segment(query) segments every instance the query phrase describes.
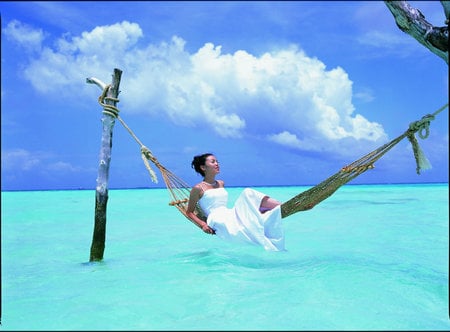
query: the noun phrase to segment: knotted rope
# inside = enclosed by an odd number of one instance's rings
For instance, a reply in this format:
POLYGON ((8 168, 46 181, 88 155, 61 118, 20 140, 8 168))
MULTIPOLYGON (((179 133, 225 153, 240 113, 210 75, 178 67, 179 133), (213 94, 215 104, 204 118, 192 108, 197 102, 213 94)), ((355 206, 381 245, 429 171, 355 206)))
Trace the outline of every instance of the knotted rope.
POLYGON ((447 103, 433 113, 423 116, 420 120, 410 123, 409 128, 405 133, 412 146, 414 155, 416 162, 416 173, 419 174, 422 169, 426 170, 431 168, 431 165, 429 161, 426 157, 419 145, 414 133, 418 133, 418 136, 422 139, 428 138, 429 134, 429 130, 430 122, 434 120, 436 115, 443 111, 449 105, 447 103))
POLYGON ((105 86, 101 94, 98 99, 99 104, 103 106, 103 113, 111 116, 115 118, 118 118, 119 110, 114 104, 109 104, 105 103, 105 100, 111 101, 111 102, 115 103, 119 102, 119 99, 112 97, 106 95, 108 91, 111 86, 111 84, 105 86))

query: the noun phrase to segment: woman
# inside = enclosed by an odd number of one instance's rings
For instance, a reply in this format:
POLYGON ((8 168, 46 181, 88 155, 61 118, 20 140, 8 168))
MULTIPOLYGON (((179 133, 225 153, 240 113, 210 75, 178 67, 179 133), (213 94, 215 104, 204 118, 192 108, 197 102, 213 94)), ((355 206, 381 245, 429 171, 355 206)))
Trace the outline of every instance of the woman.
POLYGON ((216 157, 210 153, 194 156, 191 166, 203 177, 203 181, 195 185, 191 190, 187 210, 187 216, 207 234, 215 234, 221 238, 229 241, 261 245, 267 250, 284 250, 284 233, 282 227, 281 211, 279 202, 260 192, 253 189, 247 188, 241 193, 232 208, 228 208, 228 194, 224 187, 224 182, 216 179, 216 175, 220 173, 219 163, 216 157), (203 221, 195 212, 198 205, 207 219, 203 221))

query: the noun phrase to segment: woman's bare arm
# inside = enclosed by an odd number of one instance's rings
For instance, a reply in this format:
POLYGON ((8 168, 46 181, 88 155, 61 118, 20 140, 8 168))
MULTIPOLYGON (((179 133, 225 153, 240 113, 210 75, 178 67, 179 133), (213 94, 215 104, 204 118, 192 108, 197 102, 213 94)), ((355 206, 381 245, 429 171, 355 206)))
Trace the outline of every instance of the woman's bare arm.
POLYGON ((195 211, 197 204, 198 201, 201 197, 202 190, 198 186, 194 186, 191 190, 187 209, 186 213, 188 218, 192 221, 200 228, 206 233, 210 234, 214 234, 215 233, 213 229, 209 227, 205 221, 201 219, 196 215, 195 211))

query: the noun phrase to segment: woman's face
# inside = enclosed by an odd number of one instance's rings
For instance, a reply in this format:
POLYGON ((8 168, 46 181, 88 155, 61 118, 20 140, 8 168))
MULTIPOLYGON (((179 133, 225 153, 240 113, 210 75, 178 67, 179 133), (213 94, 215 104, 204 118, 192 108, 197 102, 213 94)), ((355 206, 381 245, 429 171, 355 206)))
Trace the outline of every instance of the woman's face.
POLYGON ((208 174, 213 173, 214 175, 219 173, 220 171, 219 163, 215 156, 213 155, 211 155, 207 157, 205 161, 204 170, 205 174, 208 174))

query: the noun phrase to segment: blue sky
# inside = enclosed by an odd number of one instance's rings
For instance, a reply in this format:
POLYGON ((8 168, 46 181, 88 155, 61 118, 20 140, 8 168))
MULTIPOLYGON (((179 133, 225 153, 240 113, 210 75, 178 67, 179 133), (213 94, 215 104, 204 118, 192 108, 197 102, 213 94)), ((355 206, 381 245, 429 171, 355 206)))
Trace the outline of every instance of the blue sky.
MULTIPOLYGON (((202 179, 189 167, 194 154, 213 152, 221 163, 221 178, 230 186, 289 185, 315 185, 343 167, 403 133, 412 122, 448 103, 448 64, 398 28, 391 13, 382 1, 215 2, 102 2, 9 2, 1 2, 1 190, 92 189, 96 185, 101 141, 102 113, 97 99, 101 92, 96 85, 86 83, 86 78, 95 77, 108 84, 115 67, 123 71, 118 105, 121 117, 164 166, 192 185, 202 179)), ((418 176, 411 146, 405 139, 375 164, 375 168, 355 179, 352 183, 393 183, 448 182, 448 108, 431 123, 429 138, 418 141, 432 166, 418 176)), ((117 120, 114 129, 109 178, 109 188, 157 187, 164 185, 161 176, 158 184, 152 183, 140 156, 140 147, 117 120)), ((438 0, 409 3, 421 11, 434 26, 443 26, 446 18, 438 0)))

